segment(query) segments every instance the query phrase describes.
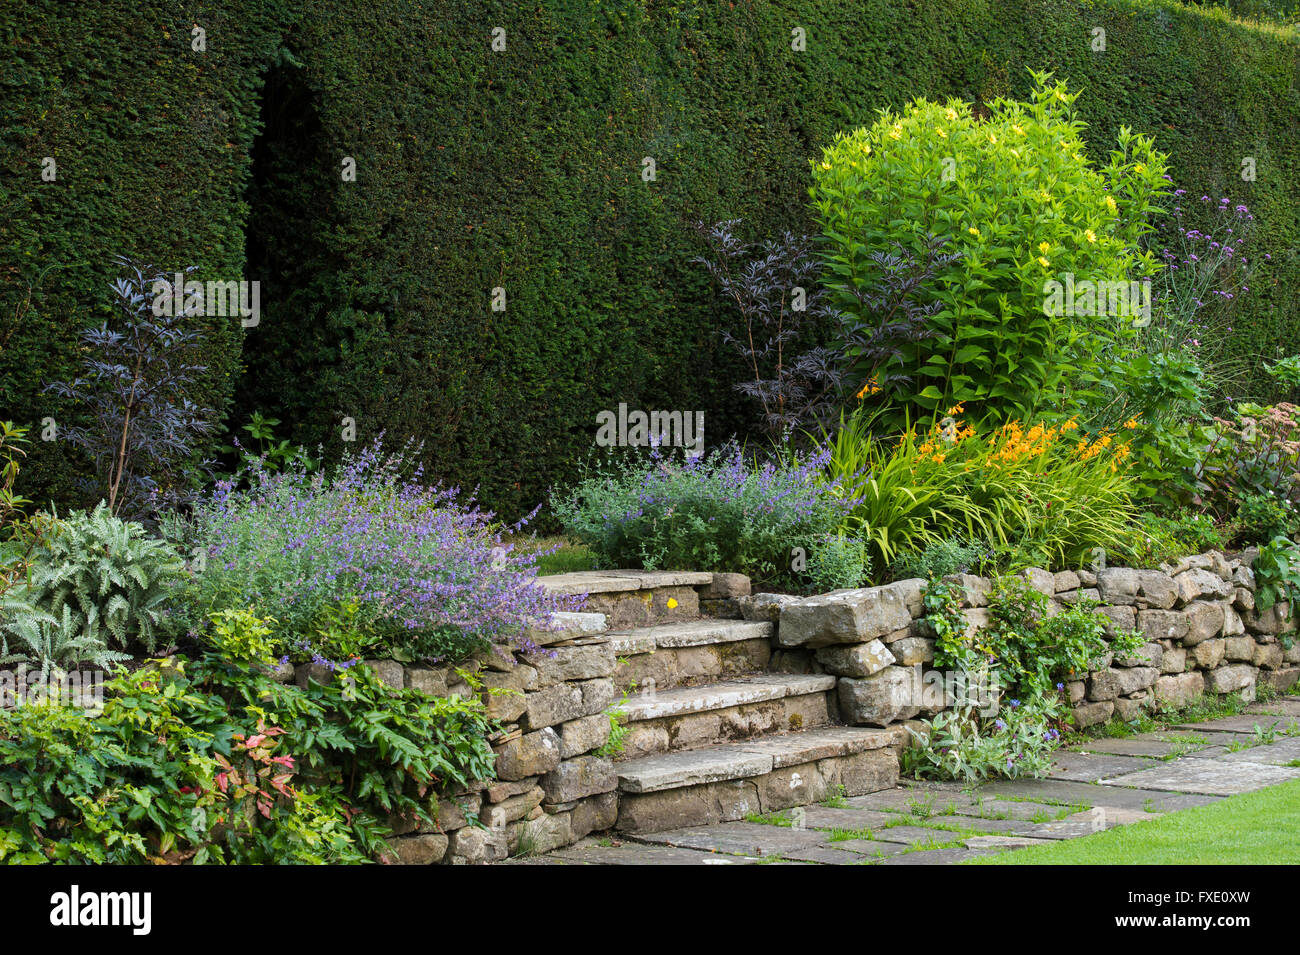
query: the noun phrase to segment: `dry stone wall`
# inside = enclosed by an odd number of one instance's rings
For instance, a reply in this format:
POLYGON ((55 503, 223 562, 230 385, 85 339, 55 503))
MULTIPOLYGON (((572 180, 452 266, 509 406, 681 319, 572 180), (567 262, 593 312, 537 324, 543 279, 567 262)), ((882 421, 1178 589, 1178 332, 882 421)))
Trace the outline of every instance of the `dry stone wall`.
MULTIPOLYGON (((1215 551, 1151 570, 1118 567, 1053 573, 1035 568, 1021 573, 1031 587, 1050 597, 1049 613, 1087 597, 1101 603, 1094 612, 1106 618, 1108 630, 1137 629, 1148 641, 1130 657, 1106 659, 1106 667, 1067 683, 1076 726, 1086 727, 1114 717, 1131 721, 1147 708, 1184 706, 1205 694, 1237 693, 1251 699, 1261 684, 1289 690, 1300 676, 1300 645, 1286 648, 1280 636, 1295 629, 1286 607, 1278 604, 1265 613, 1256 609, 1252 551, 1233 559, 1215 551)), ((922 616, 923 581, 915 578, 879 587, 844 590, 807 599, 763 593, 739 600, 740 611, 749 619, 773 620, 778 626, 773 667, 793 672, 822 672, 836 675, 841 719, 853 725, 882 726, 932 715, 950 704, 952 698, 925 692, 951 683, 951 676, 932 673, 935 643, 922 616)), ((947 578, 964 589, 963 612, 972 631, 989 624, 988 595, 993 581, 970 574, 947 578)))

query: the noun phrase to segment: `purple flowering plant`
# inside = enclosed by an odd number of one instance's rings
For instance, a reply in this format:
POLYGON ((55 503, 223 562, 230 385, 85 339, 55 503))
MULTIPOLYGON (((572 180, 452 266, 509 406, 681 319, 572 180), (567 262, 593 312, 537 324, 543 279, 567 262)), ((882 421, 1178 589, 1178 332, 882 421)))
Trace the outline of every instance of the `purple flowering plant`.
POLYGON ((677 457, 652 446, 646 454, 620 450, 625 457, 587 467, 576 485, 552 495, 551 505, 570 535, 588 546, 603 566, 741 572, 763 585, 804 586, 799 577, 797 549, 802 548, 813 569, 822 548, 837 547, 849 554, 856 549, 837 532, 845 516, 856 501, 838 481, 825 481, 823 474, 830 453, 823 449, 807 455, 792 454, 785 459, 760 462, 730 442, 710 452, 677 457))
POLYGON ((379 440, 329 470, 309 471, 298 461, 275 473, 254 459, 234 478, 218 482, 210 496, 199 502, 181 530, 192 553, 199 555, 186 596, 189 619, 198 630, 208 615, 230 607, 245 608, 264 618, 275 617, 286 645, 300 655, 340 660, 361 651, 402 660, 457 660, 495 643, 526 645, 525 628, 545 628, 553 611, 568 609, 575 600, 550 596, 537 584, 534 557, 516 556, 491 523, 493 515, 460 498, 458 489, 425 485, 421 469, 407 466, 407 453, 386 453, 379 440))

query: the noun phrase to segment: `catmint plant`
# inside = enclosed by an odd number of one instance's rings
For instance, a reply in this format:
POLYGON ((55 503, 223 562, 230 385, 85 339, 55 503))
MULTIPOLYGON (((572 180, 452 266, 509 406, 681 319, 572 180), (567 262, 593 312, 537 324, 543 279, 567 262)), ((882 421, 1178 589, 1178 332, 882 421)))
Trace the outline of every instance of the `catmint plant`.
POLYGON ((492 514, 460 499, 458 489, 424 485, 421 470, 406 465, 415 448, 387 454, 378 441, 329 470, 310 471, 300 458, 273 473, 262 459, 254 459, 240 475, 217 482, 212 494, 196 502, 186 521, 170 521, 165 530, 201 558, 187 595, 186 620, 198 633, 211 615, 229 607, 246 608, 263 618, 275 618, 287 643, 325 655, 316 638, 337 629, 344 618, 350 631, 375 635, 384 647, 373 654, 406 660, 458 659, 492 644, 511 642, 529 650, 525 629, 546 627, 553 611, 573 608, 578 601, 549 595, 538 583, 532 558, 515 554, 491 526, 492 514))
POLYGON ((166 503, 175 503, 186 496, 198 439, 213 431, 213 412, 190 400, 198 378, 207 368, 195 361, 203 336, 186 323, 202 306, 198 303, 172 310, 175 314, 156 314, 153 305, 154 284, 169 280, 158 268, 136 265, 123 256, 117 259, 128 274, 114 283, 116 321, 84 331, 80 337, 86 348, 83 375, 70 382, 53 382, 46 389, 75 402, 90 417, 90 424, 63 428, 63 437, 86 453, 93 463, 98 480, 97 491, 106 499, 113 515, 136 518, 153 515, 166 503))

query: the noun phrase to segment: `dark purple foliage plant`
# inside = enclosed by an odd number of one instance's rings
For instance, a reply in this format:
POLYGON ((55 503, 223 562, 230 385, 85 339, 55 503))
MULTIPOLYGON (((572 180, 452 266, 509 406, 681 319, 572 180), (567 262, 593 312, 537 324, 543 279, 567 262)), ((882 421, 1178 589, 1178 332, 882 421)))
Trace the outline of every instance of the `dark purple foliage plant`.
POLYGON ((779 239, 750 244, 737 237, 740 220, 725 220, 710 226, 700 223, 696 228, 709 247, 709 254, 693 260, 705 266, 723 299, 734 305, 742 320, 735 331, 724 327, 721 338, 742 357, 750 377, 734 387, 760 404, 764 432, 778 439, 825 422, 837 413, 842 378, 835 349, 806 343, 808 339, 831 325, 837 313, 827 304, 819 280, 819 265, 809 237, 784 232, 779 239))
POLYGON ((136 265, 123 256, 118 261, 128 275, 114 282, 116 321, 84 331, 80 337, 85 347, 84 374, 71 382, 51 382, 46 389, 74 402, 90 423, 61 428, 61 437, 85 452, 93 464, 97 481, 94 489, 106 500, 113 515, 135 519, 152 517, 164 506, 187 498, 196 465, 197 440, 213 431, 213 411, 196 405, 190 396, 205 366, 194 362, 203 338, 187 321, 202 304, 171 310, 173 314, 154 314, 154 283, 172 279, 157 268, 136 265))

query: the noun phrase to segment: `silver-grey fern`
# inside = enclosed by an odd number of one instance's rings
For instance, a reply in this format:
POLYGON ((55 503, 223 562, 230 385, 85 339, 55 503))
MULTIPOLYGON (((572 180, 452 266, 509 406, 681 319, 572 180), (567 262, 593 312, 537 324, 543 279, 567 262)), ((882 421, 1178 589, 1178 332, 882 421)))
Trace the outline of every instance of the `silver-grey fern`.
POLYGON ((110 650, 103 641, 84 633, 77 633, 74 625, 72 608, 65 605, 60 618, 26 604, 20 599, 7 596, 3 601, 4 618, 0 625, 0 666, 26 664, 39 667, 44 676, 54 670, 67 670, 88 664, 105 670, 114 663, 129 660, 128 654, 110 650))
MULTIPOLYGON (((114 518, 102 502, 93 512, 74 512, 60 523, 33 557, 29 581, 22 599, 35 610, 52 616, 68 641, 84 640, 87 647, 155 650, 160 638, 168 635, 168 603, 183 574, 184 563, 171 544, 149 537, 141 525, 114 518)), ((29 628, 25 632, 29 638, 36 632, 29 628)))

